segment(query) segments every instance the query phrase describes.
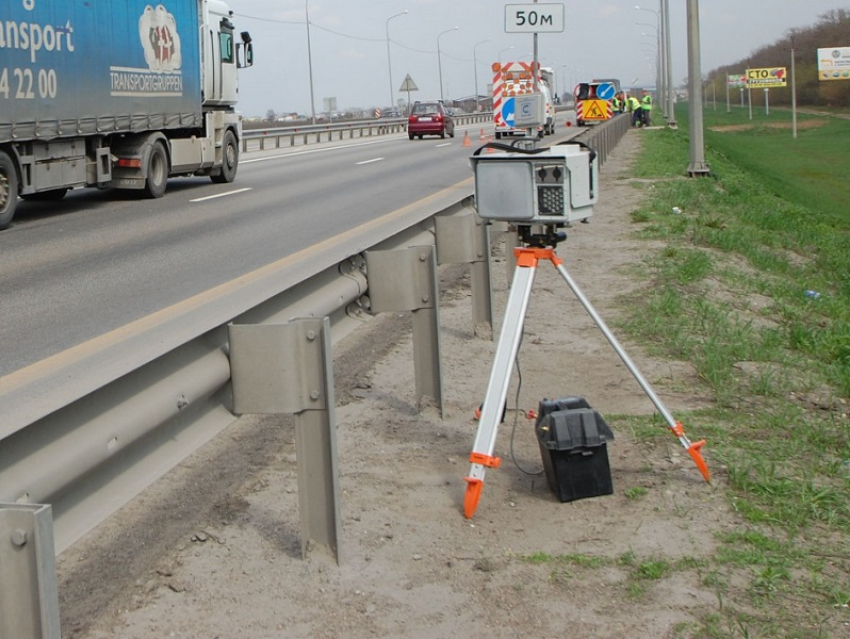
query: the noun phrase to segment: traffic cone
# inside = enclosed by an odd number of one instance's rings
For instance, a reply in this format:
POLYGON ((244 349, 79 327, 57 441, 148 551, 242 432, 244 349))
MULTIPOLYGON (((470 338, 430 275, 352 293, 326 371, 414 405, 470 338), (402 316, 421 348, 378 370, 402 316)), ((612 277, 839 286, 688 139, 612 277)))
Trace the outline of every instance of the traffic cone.
MULTIPOLYGON (((492 147, 488 147, 487 150, 488 153, 494 153, 497 151, 492 147)), ((491 141, 492 143, 492 136, 488 136, 487 141, 488 145, 491 141)))
POLYGON ((468 131, 465 131, 463 140, 462 145, 464 147, 469 147, 471 146, 471 142, 468 131))
POLYGON ((486 137, 484 128, 481 128, 480 133, 480 141, 482 142, 486 141, 486 137))

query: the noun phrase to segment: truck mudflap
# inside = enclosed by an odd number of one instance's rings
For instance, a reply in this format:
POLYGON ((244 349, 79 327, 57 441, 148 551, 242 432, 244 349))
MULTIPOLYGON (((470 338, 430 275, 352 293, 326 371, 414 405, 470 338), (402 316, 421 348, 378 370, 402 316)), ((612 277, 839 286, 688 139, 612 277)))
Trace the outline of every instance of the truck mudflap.
POLYGON ((143 190, 148 197, 158 198, 164 195, 170 170, 170 157, 168 139, 161 133, 155 132, 147 135, 137 136, 127 136, 120 144, 113 146, 112 151, 115 160, 113 164, 112 180, 108 186, 119 189, 143 190))

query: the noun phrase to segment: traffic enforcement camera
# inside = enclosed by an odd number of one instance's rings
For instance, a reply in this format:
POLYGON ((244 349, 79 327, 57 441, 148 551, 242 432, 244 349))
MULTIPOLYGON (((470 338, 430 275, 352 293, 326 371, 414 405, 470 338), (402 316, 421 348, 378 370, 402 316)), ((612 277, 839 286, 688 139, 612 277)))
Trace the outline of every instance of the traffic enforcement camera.
POLYGON ((586 219, 592 215, 594 205, 598 200, 598 165, 596 153, 586 145, 574 143, 553 146, 543 149, 533 149, 475 155, 470 157, 475 179, 475 196, 478 212, 482 218, 507 221, 520 225, 566 225, 574 221, 586 219))

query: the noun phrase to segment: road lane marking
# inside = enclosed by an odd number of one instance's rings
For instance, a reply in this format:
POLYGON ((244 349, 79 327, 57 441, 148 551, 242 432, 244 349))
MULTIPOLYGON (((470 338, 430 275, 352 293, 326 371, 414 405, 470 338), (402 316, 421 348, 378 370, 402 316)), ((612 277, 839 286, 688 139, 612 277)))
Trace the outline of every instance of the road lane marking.
POLYGON ((195 203, 233 195, 253 190, 247 186, 246 188, 236 189, 236 190, 214 195, 199 198, 190 200, 190 202, 195 203))
POLYGON ((447 146, 451 146, 453 144, 450 142, 446 142, 448 143, 442 143, 435 145, 435 148, 439 148, 447 146))
POLYGON ((383 161, 386 158, 380 157, 372 159, 364 161, 358 162, 357 161, 356 165, 360 165, 371 164, 371 163, 383 161))
MULTIPOLYGON (((132 339, 149 335, 151 331, 169 326, 174 330, 171 322, 188 318, 194 313, 202 310, 207 314, 211 304, 222 305, 221 298, 239 291, 260 286, 263 282, 278 281, 282 271, 317 254, 332 252, 352 234, 365 238, 371 237, 374 230, 385 224, 402 221, 411 211, 428 206, 427 202, 436 202, 462 191, 466 195, 473 184, 473 176, 462 181, 400 208, 373 219, 359 226, 288 255, 278 260, 206 290, 177 303, 66 349, 37 362, 0 377, 0 399, 52 375, 66 381, 71 380, 71 373, 82 360, 106 354, 109 349, 119 348, 132 339)), ((73 396, 64 406, 80 398, 82 394, 73 396)), ((63 394, 76 393, 74 389, 64 389, 63 394)), ((6 435, 0 422, 0 439, 6 435)), ((186 340, 174 347, 181 346, 190 340, 186 340)))
POLYGON ((344 145, 340 145, 329 147, 313 148, 295 151, 289 153, 250 159, 240 159, 240 164, 246 164, 250 163, 261 162, 278 159, 295 157, 306 154, 321 153, 332 151, 369 146, 377 144, 386 144, 395 140, 380 140, 344 145))

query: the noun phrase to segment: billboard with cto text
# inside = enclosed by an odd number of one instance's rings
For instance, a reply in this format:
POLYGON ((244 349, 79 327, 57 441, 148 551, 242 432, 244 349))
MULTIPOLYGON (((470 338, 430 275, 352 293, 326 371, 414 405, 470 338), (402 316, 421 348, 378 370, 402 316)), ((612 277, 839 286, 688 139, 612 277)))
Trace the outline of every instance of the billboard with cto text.
POLYGON ((786 71, 786 67, 780 67, 776 68, 758 68, 746 70, 747 88, 751 89, 766 88, 778 88, 787 86, 786 71))
POLYGON ((817 50, 818 64, 818 76, 820 80, 830 81, 835 80, 850 80, 850 47, 836 47, 832 48, 820 48, 817 50))

